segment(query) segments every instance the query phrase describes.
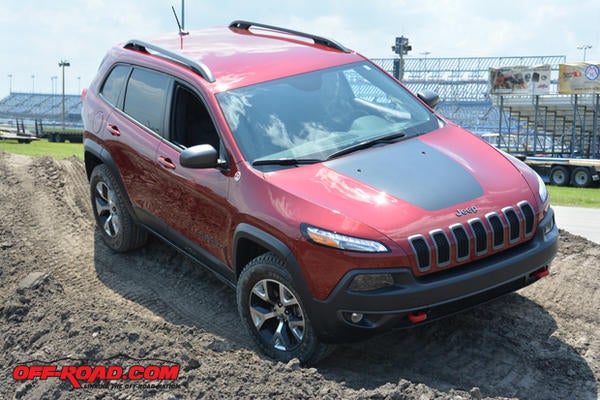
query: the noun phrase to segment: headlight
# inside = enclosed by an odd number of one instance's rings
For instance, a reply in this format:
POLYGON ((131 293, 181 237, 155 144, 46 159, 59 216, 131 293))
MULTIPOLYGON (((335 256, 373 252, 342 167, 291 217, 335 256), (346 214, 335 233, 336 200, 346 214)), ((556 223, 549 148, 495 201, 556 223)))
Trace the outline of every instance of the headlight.
POLYGON ((548 192, 545 184, 540 176, 536 172, 536 176, 538 181, 538 191, 542 204, 544 204, 548 199, 548 192))
POLYGON ((375 253, 387 252, 389 251, 387 247, 381 243, 376 241, 349 236, 326 230, 305 224, 303 224, 301 228, 303 234, 306 239, 314 243, 329 247, 351 251, 375 253))

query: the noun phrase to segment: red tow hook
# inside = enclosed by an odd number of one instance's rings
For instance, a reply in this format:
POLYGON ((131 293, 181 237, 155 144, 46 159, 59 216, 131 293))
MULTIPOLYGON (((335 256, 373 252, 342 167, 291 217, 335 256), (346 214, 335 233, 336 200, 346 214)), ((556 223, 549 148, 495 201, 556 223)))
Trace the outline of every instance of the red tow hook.
POLYGON ((532 274, 533 277, 537 279, 540 279, 549 275, 549 268, 548 270, 547 266, 536 271, 532 274))
POLYGON ((413 323, 417 323, 425 321, 428 317, 426 312, 422 311, 419 311, 415 312, 410 312, 408 315, 409 320, 413 323))

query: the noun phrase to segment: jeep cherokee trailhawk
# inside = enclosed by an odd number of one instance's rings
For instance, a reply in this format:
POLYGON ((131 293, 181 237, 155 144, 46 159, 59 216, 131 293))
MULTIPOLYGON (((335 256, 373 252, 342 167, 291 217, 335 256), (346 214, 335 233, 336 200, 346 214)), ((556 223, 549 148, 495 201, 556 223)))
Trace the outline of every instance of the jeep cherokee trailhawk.
POLYGON ((126 251, 143 245, 149 232, 160 237, 219 276, 236 290, 239 315, 258 345, 270 358, 314 362, 326 355, 328 344, 361 339, 393 328, 420 325, 526 286, 548 274, 548 266, 557 251, 558 232, 544 183, 529 167, 433 112, 438 97, 430 92, 414 95, 374 63, 334 41, 306 33, 251 22, 235 21, 228 27, 200 30, 179 38, 176 34, 126 42, 109 50, 83 99, 85 159, 94 213, 104 242, 115 251, 126 251))

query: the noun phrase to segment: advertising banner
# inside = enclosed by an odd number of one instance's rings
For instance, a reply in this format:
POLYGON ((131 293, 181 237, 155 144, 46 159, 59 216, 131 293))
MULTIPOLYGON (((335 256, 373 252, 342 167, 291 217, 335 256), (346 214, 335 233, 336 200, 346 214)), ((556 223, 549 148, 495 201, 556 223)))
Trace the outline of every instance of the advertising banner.
POLYGON ((539 66, 518 66, 495 68, 490 68, 490 82, 491 94, 535 95, 549 94, 550 85, 551 65, 541 65, 539 66))
POLYGON ((576 63, 560 64, 559 67, 559 94, 575 94, 596 93, 600 93, 600 65, 596 64, 581 62, 576 63))

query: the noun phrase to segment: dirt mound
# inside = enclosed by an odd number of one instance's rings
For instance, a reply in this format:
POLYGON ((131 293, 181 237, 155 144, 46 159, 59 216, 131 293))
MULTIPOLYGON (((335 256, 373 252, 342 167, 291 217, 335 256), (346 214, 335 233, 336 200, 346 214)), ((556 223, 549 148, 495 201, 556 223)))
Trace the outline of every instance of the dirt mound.
POLYGON ((416 329, 390 333, 362 343, 340 346, 336 352, 316 368, 301 368, 297 362, 275 363, 259 355, 239 323, 233 291, 157 239, 144 248, 127 254, 115 254, 104 246, 93 226, 83 162, 74 158, 58 161, 48 158, 33 158, 0 152, 0 377, 0 398, 107 398, 132 399, 152 397, 162 399, 195 398, 450 399, 509 398, 536 399, 598 399, 600 367, 600 246, 563 231, 558 255, 549 277, 526 289, 460 315, 416 329), (16 381, 11 374, 18 364, 34 365, 36 360, 61 366, 76 361, 90 365, 121 365, 138 360, 167 360, 182 367, 172 389, 146 387, 140 384, 126 385, 118 389, 87 387, 75 390, 70 382, 54 378, 16 381))

